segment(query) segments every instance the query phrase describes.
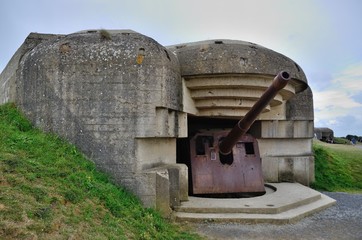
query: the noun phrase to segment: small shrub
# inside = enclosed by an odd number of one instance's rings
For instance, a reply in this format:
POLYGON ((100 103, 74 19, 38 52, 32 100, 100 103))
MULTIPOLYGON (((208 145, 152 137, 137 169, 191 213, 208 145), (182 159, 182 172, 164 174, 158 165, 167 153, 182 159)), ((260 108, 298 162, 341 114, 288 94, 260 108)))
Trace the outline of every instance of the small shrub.
POLYGON ((70 202, 74 204, 75 204, 81 201, 82 197, 82 195, 79 191, 72 189, 67 190, 64 194, 64 198, 65 200, 70 202))
POLYGON ((0 120, 10 124, 10 125, 15 127, 21 131, 24 132, 31 130, 33 128, 31 123, 28 121, 24 115, 19 113, 17 108, 15 104, 11 103, 10 103, 3 105, 0 109, 0 120))
POLYGON ((49 218, 51 215, 51 208, 49 207, 42 207, 38 208, 34 213, 35 218, 36 217, 44 220, 49 218))
POLYGON ((111 40, 111 34, 106 30, 102 29, 101 31, 100 29, 100 35, 102 40, 111 40))
POLYGON ((347 139, 343 138, 339 138, 335 137, 334 139, 334 143, 337 144, 350 144, 350 141, 347 139))

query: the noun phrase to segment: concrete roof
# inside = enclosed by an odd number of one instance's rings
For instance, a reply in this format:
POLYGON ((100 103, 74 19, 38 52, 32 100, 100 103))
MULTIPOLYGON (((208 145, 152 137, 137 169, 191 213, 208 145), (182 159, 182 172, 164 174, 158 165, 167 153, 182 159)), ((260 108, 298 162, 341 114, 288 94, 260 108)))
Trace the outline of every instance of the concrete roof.
POLYGON ((305 90, 308 86, 307 79, 303 71, 299 65, 289 58, 279 53, 259 45, 252 43, 238 40, 218 39, 216 40, 209 40, 168 46, 167 48, 176 54, 179 60, 181 68, 181 74, 184 76, 207 75, 226 74, 230 75, 245 74, 276 75, 281 71, 289 71, 297 92, 305 90))

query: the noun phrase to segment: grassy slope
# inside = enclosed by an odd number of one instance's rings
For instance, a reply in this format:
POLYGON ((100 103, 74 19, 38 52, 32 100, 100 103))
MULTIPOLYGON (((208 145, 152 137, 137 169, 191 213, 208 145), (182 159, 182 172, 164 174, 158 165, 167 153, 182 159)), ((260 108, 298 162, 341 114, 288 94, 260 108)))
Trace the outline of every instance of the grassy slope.
POLYGON ((120 239, 195 239, 199 237, 182 230, 182 228, 166 221, 155 211, 151 209, 144 209, 136 198, 126 191, 112 184, 105 175, 96 171, 94 164, 89 161, 73 146, 50 134, 45 134, 34 128, 30 124, 17 110, 14 105, 7 104, 0 107, 0 239, 120 239))
POLYGON ((318 141, 314 141, 313 146, 315 154, 315 163, 316 181, 313 185, 313 187, 320 190, 335 191, 358 192, 362 193, 362 148, 356 146, 340 144, 329 144, 318 141))

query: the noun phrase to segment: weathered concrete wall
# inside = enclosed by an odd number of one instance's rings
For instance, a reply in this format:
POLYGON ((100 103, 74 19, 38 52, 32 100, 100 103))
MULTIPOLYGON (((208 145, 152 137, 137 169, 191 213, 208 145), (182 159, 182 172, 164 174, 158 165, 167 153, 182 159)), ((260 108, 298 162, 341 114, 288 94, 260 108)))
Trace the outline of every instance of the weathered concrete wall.
POLYGON ((311 89, 309 87, 298 93, 287 101, 285 101, 285 120, 269 119, 272 121, 260 121, 260 129, 259 142, 263 159, 263 171, 265 179, 270 182, 298 182, 308 186, 315 181, 314 168, 314 158, 312 146, 314 123, 313 98, 311 89))
POLYGON ((290 59, 276 52, 258 45, 242 41, 226 40, 211 40, 184 44, 167 47, 175 53, 180 63, 181 72, 184 82, 184 99, 184 110, 191 114, 198 116, 234 118, 239 118, 245 114, 261 96, 276 75, 283 70, 288 71, 291 75, 292 80, 284 89, 280 91, 266 108, 264 112, 259 118, 268 120, 273 119, 286 119, 286 100, 290 99, 296 94, 306 89, 307 85, 306 77, 300 67, 290 59))
POLYGON ((314 124, 313 97, 311 89, 308 87, 303 91, 298 93, 286 102, 286 121, 262 121, 262 133, 260 143, 263 146, 262 149, 279 149, 279 152, 267 153, 263 153, 263 171, 266 179, 270 182, 298 182, 308 186, 315 181, 314 166, 314 156, 312 147, 312 143, 314 124))
POLYGON ((210 40, 191 43, 179 44, 167 48, 176 53, 179 60, 183 77, 199 75, 235 74, 270 74, 274 76, 282 70, 287 70, 291 73, 293 78, 298 80, 298 84, 297 91, 304 89, 307 82, 305 75, 299 66, 295 62, 283 55, 269 49, 253 43, 236 40, 210 40))
POLYGON ((287 104, 286 114, 286 118, 290 120, 298 120, 313 121, 314 119, 313 99, 313 95, 311 90, 308 86, 304 91, 300 92, 295 96, 288 101, 287 104))
POLYGON ((31 33, 26 39, 25 41, 13 56, 5 68, 0 75, 0 104, 8 102, 16 102, 16 72, 18 68, 20 61, 24 54, 25 54, 32 49, 37 45, 44 41, 57 37, 57 35, 49 34, 43 34, 31 33))
MULTIPOLYGON (((95 162, 98 168, 111 174, 113 180, 137 193, 147 206, 162 206, 155 196, 156 191, 150 195, 147 191, 139 190, 161 181, 157 171, 144 173, 141 171, 162 165, 176 163, 175 137, 187 136, 186 113, 180 112, 182 104, 182 85, 177 58, 165 48, 149 37, 130 31, 112 31, 103 36, 101 31, 87 31, 49 39, 39 44, 21 56, 21 60, 17 69, 15 101, 34 124, 44 130, 54 132, 74 143, 95 162), (156 152, 148 145, 156 144, 160 150, 156 152)), ((167 183, 169 177, 161 174, 167 183)))

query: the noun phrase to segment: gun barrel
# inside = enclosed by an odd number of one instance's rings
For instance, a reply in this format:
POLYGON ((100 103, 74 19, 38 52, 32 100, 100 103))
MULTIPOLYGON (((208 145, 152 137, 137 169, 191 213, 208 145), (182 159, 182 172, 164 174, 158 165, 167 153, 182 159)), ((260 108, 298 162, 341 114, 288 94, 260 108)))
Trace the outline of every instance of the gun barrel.
POLYGON ((260 98, 247 113, 234 127, 222 141, 219 145, 219 152, 224 155, 230 154, 232 149, 241 137, 247 132, 258 116, 269 103, 275 96, 279 91, 285 87, 290 79, 290 74, 285 71, 281 71, 274 79, 272 83, 263 94, 260 98))

